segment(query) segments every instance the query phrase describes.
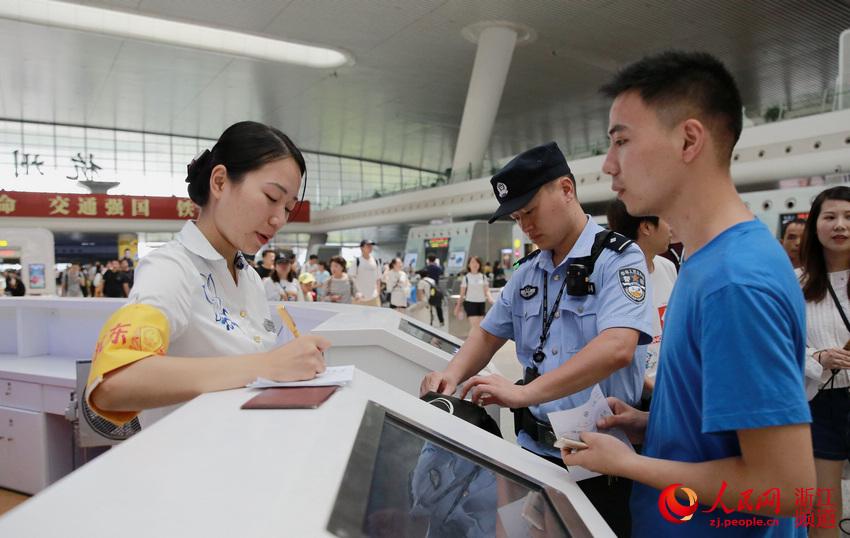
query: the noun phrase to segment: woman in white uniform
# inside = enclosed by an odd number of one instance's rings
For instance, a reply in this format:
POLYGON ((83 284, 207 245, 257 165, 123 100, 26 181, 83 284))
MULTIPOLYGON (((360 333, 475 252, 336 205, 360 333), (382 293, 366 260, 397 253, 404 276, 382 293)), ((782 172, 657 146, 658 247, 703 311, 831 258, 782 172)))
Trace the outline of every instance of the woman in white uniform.
POLYGON ((143 410, 182 403, 202 393, 241 387, 259 377, 283 381, 310 379, 325 369, 323 353, 330 343, 319 336, 303 336, 282 347, 274 348, 275 330, 259 275, 246 261, 243 253, 253 255, 278 232, 298 203, 298 195, 306 168, 302 153, 282 131, 256 122, 240 122, 228 128, 211 150, 207 150, 188 166, 188 195, 201 209, 198 220, 187 222, 175 240, 143 257, 136 270, 135 283, 126 306, 118 310, 105 324, 99 336, 86 391, 86 399, 93 410, 115 424, 124 424, 143 410))

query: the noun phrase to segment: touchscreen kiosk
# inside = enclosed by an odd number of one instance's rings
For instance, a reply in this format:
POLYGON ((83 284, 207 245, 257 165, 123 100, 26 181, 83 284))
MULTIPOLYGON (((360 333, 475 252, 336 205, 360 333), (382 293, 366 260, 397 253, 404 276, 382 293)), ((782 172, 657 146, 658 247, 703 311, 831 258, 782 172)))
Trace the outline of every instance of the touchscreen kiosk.
POLYGON ((427 329, 422 325, 409 321, 406 319, 401 319, 399 323, 399 330, 432 346, 451 355, 455 355, 460 348, 460 343, 455 339, 450 339, 444 336, 439 335, 434 331, 427 329))
POLYGON ((591 536, 589 530, 563 494, 552 488, 541 485, 496 462, 474 453, 470 449, 410 421, 370 400, 367 405, 327 527, 329 531, 340 537, 373 536, 439 537, 448 536, 480 537, 501 536, 512 537, 543 536, 550 537, 591 536))

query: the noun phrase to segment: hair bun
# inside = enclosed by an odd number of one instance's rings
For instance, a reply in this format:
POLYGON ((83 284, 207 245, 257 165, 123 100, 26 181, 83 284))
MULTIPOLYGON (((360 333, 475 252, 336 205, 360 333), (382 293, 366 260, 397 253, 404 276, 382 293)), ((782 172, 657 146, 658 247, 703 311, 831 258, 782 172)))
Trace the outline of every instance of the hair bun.
POLYGON ((186 182, 191 183, 197 174, 197 171, 205 169, 212 155, 209 149, 206 149, 193 159, 187 166, 187 173, 186 182))

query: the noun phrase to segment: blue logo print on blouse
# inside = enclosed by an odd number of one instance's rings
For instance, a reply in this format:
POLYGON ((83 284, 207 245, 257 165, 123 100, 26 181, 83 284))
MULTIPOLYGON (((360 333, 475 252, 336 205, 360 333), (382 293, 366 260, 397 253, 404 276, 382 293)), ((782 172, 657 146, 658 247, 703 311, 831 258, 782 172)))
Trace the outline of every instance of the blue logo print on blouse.
POLYGON ((207 275, 201 274, 201 276, 206 278, 206 283, 202 286, 206 300, 212 305, 216 322, 224 326, 228 332, 239 326, 238 324, 230 318, 226 308, 223 307, 222 300, 218 297, 215 284, 211 273, 207 275))

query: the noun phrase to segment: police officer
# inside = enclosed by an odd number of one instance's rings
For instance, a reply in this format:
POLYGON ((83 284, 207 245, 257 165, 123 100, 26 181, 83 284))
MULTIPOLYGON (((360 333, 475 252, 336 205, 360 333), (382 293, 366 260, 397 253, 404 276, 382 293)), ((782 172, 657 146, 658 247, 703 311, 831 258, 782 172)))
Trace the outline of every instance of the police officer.
MULTIPOLYGON (((648 296, 645 258, 638 246, 621 236, 605 230, 586 215, 576 197, 575 178, 555 142, 530 149, 514 158, 490 180, 499 205, 490 222, 508 214, 540 249, 524 258, 478 330, 473 332, 444 371, 428 373, 421 385, 421 392, 437 391, 449 395, 464 381, 462 397, 468 393, 480 405, 497 404, 514 409, 519 445, 563 467, 546 414, 585 404, 597 383, 605 396, 615 396, 633 404, 639 403, 643 384, 645 345, 651 341, 652 306, 648 296), (515 341, 518 359, 525 370, 524 380, 517 384, 498 375, 476 376, 509 338, 515 341)), ((631 483, 602 476, 578 482, 583 490, 618 535, 629 535, 628 500, 631 483)))

